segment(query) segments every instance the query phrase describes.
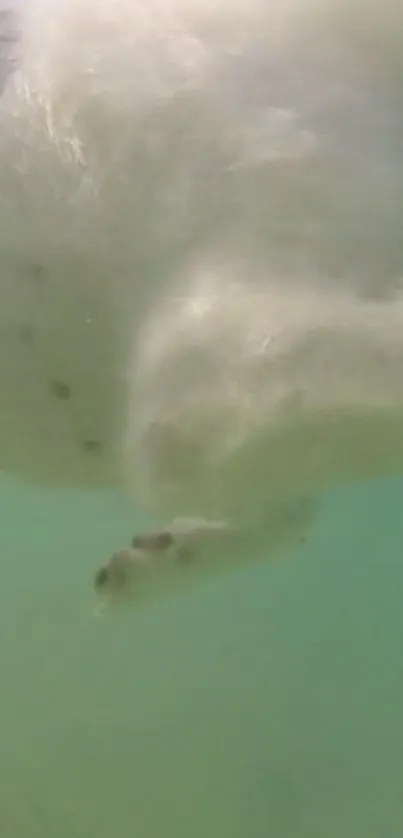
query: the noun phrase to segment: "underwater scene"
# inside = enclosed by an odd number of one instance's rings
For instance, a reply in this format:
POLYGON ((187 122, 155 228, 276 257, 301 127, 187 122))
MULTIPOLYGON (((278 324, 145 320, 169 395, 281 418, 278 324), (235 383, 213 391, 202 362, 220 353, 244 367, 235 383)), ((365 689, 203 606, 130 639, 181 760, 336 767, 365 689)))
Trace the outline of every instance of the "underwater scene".
POLYGON ((0 0, 0 836, 8 838, 400 838, 403 834, 403 556, 403 12, 392 0, 0 0))

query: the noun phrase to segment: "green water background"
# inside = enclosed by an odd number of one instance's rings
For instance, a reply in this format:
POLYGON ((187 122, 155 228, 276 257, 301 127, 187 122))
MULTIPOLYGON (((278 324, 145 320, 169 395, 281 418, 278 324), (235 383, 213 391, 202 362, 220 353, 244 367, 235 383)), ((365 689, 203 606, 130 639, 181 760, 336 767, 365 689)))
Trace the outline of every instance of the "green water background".
POLYGON ((91 578, 98 563, 131 535, 137 523, 130 508, 119 496, 71 493, 41 493, 4 481, 0 493, 0 530, 2 566, 0 652, 0 834, 6 838, 280 838, 400 838, 403 833, 403 741, 402 482, 364 486, 332 496, 324 504, 309 545, 283 562, 238 571, 198 585, 195 589, 112 619, 94 619, 91 578))

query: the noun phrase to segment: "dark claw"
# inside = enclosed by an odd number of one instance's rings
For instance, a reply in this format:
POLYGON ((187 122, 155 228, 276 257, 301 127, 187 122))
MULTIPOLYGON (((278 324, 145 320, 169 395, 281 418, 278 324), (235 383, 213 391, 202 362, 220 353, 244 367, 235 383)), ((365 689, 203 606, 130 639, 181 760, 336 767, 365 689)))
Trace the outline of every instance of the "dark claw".
POLYGON ((96 588, 100 588, 106 585, 109 579, 109 574, 106 568, 102 568, 96 573, 95 580, 95 586, 96 588))

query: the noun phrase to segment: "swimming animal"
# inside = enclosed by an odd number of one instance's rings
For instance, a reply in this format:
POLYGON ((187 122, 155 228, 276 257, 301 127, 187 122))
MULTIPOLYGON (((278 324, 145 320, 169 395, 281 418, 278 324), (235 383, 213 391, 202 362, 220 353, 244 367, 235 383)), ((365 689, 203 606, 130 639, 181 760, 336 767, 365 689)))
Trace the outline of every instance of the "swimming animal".
POLYGON ((400 79, 403 68, 403 13, 398 3, 382 3, 382 30, 376 8, 340 0, 233 0, 31 0, 20 4, 4 23, 3 86, 0 102, 0 469, 37 485, 100 488, 125 485, 138 515, 146 514, 162 531, 165 522, 182 516, 234 522, 244 535, 244 557, 274 554, 309 534, 317 501, 329 487, 403 472, 403 316, 401 224, 403 204, 400 79))

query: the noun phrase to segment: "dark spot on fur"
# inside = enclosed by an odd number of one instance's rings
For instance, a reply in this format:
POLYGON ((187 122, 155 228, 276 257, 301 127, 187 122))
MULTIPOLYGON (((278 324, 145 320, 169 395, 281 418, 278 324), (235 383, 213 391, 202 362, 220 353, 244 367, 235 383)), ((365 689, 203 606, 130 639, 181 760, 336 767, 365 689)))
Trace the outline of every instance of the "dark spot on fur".
POLYGON ((17 334, 20 342, 26 345, 29 345, 33 343, 35 338, 35 333, 34 328, 27 324, 22 324, 24 325, 19 326, 17 330, 17 334))
POLYGON ((51 382, 51 391, 53 395, 57 398, 62 400, 66 400, 70 398, 71 394, 71 389, 69 385, 61 381, 54 380, 56 381, 51 382))
POLYGON ((95 587, 98 588, 104 587, 107 583, 109 579, 109 574, 106 568, 102 568, 96 573, 95 580, 95 587))
POLYGON ((96 439, 87 439, 82 442, 82 446, 84 450, 92 454, 101 454, 103 447, 102 442, 96 439))

